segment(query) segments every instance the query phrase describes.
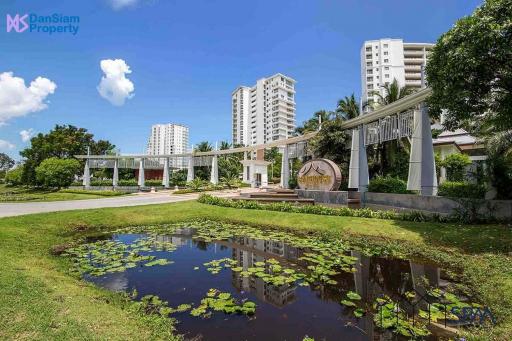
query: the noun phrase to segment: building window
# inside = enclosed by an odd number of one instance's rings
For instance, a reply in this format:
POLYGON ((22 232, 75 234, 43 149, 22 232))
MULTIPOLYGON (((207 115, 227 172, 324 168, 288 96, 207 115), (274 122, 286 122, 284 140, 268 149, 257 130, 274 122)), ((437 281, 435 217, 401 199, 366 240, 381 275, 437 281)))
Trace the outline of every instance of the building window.
POLYGON ((389 74, 385 74, 385 78, 389 78, 389 74))
POLYGON ((389 67, 386 66, 384 69, 387 70, 389 70, 389 67))
POLYGON ((388 47, 388 44, 385 44, 383 45, 385 49, 386 48, 388 47))
POLYGON ((384 59, 384 63, 388 63, 390 61, 388 59, 384 59))
POLYGON ((388 55, 388 52, 386 51, 384 51, 384 55, 388 55))

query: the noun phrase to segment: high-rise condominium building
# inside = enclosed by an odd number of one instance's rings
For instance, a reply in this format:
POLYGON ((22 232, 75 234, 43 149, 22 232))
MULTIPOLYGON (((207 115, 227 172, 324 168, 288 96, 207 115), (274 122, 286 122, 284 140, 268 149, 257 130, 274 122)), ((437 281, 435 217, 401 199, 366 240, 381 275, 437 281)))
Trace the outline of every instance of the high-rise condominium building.
POLYGON ((370 101, 376 102, 379 97, 372 93, 377 92, 384 96, 384 91, 382 87, 387 83, 391 83, 395 78, 400 87, 407 86, 420 89, 421 85, 421 73, 422 65, 426 65, 427 58, 430 51, 434 44, 428 43, 406 43, 401 39, 393 39, 385 38, 385 39, 365 41, 361 49, 361 68, 362 100, 363 103, 370 101))
POLYGON ((233 144, 252 145, 261 144, 290 137, 293 133, 295 128, 295 80, 282 74, 278 73, 270 77, 259 79, 253 87, 240 86, 232 92, 232 138, 233 144))
MULTIPOLYGON (((152 126, 150 136, 148 141, 147 150, 147 155, 181 154, 188 152, 189 135, 189 128, 182 125, 169 123, 171 124, 157 124, 152 126)), ((180 158, 178 159, 171 159, 171 166, 174 167, 182 168, 186 167, 185 162, 180 158)))

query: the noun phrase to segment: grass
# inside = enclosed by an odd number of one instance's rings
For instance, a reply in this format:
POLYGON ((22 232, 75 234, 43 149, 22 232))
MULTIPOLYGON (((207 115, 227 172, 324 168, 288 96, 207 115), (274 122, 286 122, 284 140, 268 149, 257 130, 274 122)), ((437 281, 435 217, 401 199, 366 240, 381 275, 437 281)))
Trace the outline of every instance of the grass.
POLYGON ((68 272, 68 259, 50 255, 52 246, 71 242, 80 236, 132 225, 154 224, 201 218, 262 225, 295 230, 299 233, 319 233, 331 238, 342 238, 360 247, 380 249, 387 254, 427 257, 463 274, 464 281, 475 298, 489 305, 498 318, 499 324, 492 332, 482 332, 482 340, 499 340, 512 339, 512 259, 511 255, 512 233, 510 226, 496 225, 461 226, 452 224, 420 223, 352 217, 340 217, 227 208, 201 204, 191 201, 171 204, 48 213, 0 219, 0 308, 0 339, 167 339, 172 338, 172 326, 168 320, 140 315, 129 308, 130 304, 117 295, 88 284, 68 272))
POLYGON ((115 196, 125 195, 126 193, 122 192, 108 191, 97 191, 75 190, 64 189, 60 190, 44 189, 38 189, 23 187, 8 187, 4 185, 0 185, 0 202, 33 202, 54 201, 71 200, 92 199, 115 196))

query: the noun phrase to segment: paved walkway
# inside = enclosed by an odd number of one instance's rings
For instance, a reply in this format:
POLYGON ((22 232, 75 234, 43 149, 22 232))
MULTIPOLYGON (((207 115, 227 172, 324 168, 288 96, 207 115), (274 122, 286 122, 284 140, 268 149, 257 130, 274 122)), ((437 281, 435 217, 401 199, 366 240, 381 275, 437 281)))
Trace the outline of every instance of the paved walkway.
MULTIPOLYGON (((138 193, 119 197, 92 199, 44 202, 8 203, 0 203, 0 217, 18 216, 21 215, 48 212, 65 211, 69 210, 88 209, 115 207, 120 207, 144 205, 170 203, 192 200, 196 200, 199 195, 197 193, 178 195, 174 195, 169 192, 159 192, 157 193, 138 193)), ((230 197, 238 194, 231 191, 232 192, 215 192, 215 196, 230 197)))

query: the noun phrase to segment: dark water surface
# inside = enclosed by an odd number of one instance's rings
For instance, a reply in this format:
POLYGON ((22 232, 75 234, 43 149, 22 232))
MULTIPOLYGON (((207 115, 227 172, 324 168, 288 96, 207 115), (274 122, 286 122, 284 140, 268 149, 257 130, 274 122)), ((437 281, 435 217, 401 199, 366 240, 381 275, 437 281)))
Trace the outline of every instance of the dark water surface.
MULTIPOLYGON (((237 261, 244 270, 258 262, 273 258, 285 266, 293 266, 305 269, 308 264, 300 258, 307 250, 291 246, 278 241, 267 241, 244 238, 208 243, 192 239, 194 229, 185 229, 172 236, 159 236, 157 240, 168 241, 179 247, 173 252, 159 251, 150 253, 156 257, 172 260, 173 264, 149 267, 139 266, 120 273, 111 273, 98 277, 86 276, 87 280, 108 289, 130 291, 137 289, 139 299, 146 295, 156 295, 173 307, 183 304, 198 305, 210 288, 230 293, 238 300, 249 299, 257 304, 255 316, 226 315, 222 312, 214 312, 210 318, 192 317, 189 311, 171 315, 178 320, 177 331, 188 339, 208 340, 302 340, 307 335, 317 340, 374 340, 395 339, 389 332, 381 334, 375 329, 372 315, 355 318, 352 309, 339 304, 349 290, 356 292, 370 305, 382 294, 392 295, 414 289, 418 292, 424 290, 416 279, 422 277, 427 278, 431 285, 442 285, 440 269, 433 266, 415 263, 411 261, 362 256, 359 252, 350 252, 357 260, 355 273, 342 272, 334 277, 337 285, 323 285, 308 287, 293 285, 273 286, 256 277, 245 278, 228 268, 223 269, 217 274, 211 274, 202 263, 228 257, 237 261)), ((112 238, 128 244, 147 235, 135 234, 117 234, 112 238)))

